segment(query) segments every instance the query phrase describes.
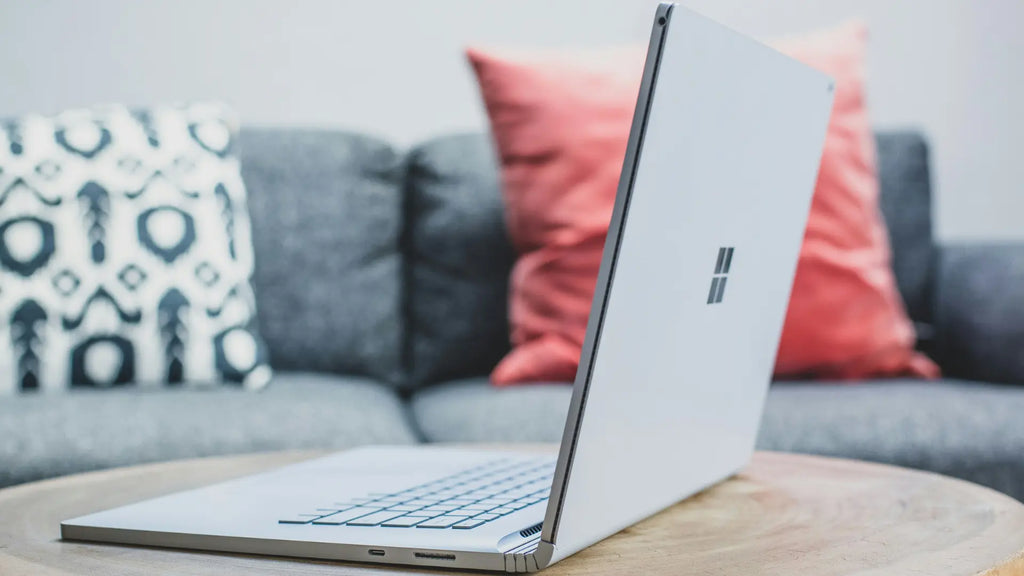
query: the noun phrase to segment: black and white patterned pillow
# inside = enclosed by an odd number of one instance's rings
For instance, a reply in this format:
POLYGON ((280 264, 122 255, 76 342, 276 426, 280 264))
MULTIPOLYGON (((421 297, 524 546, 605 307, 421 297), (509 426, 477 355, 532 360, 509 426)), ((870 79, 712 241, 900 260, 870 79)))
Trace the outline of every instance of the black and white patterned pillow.
POLYGON ((259 389, 271 379, 264 346, 257 333, 255 304, 250 282, 253 271, 253 253, 245 190, 233 146, 238 125, 230 111, 220 104, 195 104, 134 111, 120 105, 68 111, 53 117, 31 116, 3 124, 0 133, 0 394, 24 390, 60 390, 70 387, 147 386, 228 383, 259 389))

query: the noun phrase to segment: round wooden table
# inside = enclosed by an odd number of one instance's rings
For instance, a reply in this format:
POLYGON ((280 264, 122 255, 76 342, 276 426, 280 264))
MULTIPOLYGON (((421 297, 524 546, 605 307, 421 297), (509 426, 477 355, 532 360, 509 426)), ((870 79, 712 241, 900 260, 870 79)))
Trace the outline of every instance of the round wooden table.
MULTIPOLYGON (((1024 575, 1024 504, 983 487, 937 475, 860 462, 773 453, 758 453, 745 472, 618 534, 544 571, 548 574, 607 574, 826 575, 1024 575)), ((221 576, 236 574, 353 574, 442 573, 438 570, 402 568, 68 542, 58 539, 61 520, 160 495, 244 475, 318 455, 309 451, 177 461, 82 474, 0 490, 0 574, 5 576, 86 574, 123 575, 183 574, 221 576)))

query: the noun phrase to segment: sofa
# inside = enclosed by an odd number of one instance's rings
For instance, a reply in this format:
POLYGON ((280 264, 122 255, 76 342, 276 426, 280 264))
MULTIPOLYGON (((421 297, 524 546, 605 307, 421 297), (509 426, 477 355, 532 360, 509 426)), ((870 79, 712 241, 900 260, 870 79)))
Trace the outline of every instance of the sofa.
MULTIPOLYGON (((497 388, 490 385, 487 374, 508 349, 507 286, 514 255, 505 233, 497 167, 488 134, 448 134, 404 151, 373 136, 335 131, 261 128, 243 130, 238 141, 252 218, 256 265, 254 284, 262 331, 276 375, 268 389, 254 393, 226 386, 159 390, 125 387, 48 395, 26 394, 0 399, 0 487, 87 470, 180 458, 287 449, 341 449, 364 444, 407 444, 423 442, 556 442, 560 437, 572 389, 564 382, 497 388)), ((939 245, 934 242, 927 144, 919 133, 907 131, 877 133, 883 212, 889 228, 895 272, 904 301, 920 337, 919 347, 939 363, 945 376, 937 381, 773 382, 758 441, 758 448, 857 458, 929 470, 973 481, 1024 500, 1024 386, 1024 344, 1024 245, 939 245)))

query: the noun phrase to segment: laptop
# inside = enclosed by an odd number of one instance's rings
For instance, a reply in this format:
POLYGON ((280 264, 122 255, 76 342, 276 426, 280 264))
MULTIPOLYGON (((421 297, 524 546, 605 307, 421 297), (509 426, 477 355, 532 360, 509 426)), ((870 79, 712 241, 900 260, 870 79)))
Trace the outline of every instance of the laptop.
POLYGON ((557 455, 441 446, 364 447, 251 476, 68 520, 60 525, 63 539, 306 558, 513 572, 541 570, 740 471, 752 456, 817 174, 833 98, 833 83, 828 77, 678 5, 662 4, 657 10, 637 104, 564 433, 557 455))

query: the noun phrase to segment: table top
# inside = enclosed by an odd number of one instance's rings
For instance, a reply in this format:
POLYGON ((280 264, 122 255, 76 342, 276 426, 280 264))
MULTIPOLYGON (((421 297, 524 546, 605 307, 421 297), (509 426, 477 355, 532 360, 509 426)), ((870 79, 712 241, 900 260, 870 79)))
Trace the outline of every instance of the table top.
MULTIPOLYGON (((902 574, 1011 576, 1024 573, 1024 504, 989 489, 933 474, 869 463, 777 453, 758 453, 744 472, 543 571, 547 574, 681 574, 733 574, 898 575, 902 574)), ((441 570, 334 563, 330 562, 68 542, 59 540, 59 522, 65 519, 177 491, 237 477, 317 456, 318 452, 290 452, 177 461, 81 474, 0 490, 0 574, 7 576, 89 574, 121 575, 186 574, 221 576, 235 574, 442 574, 441 570)))

